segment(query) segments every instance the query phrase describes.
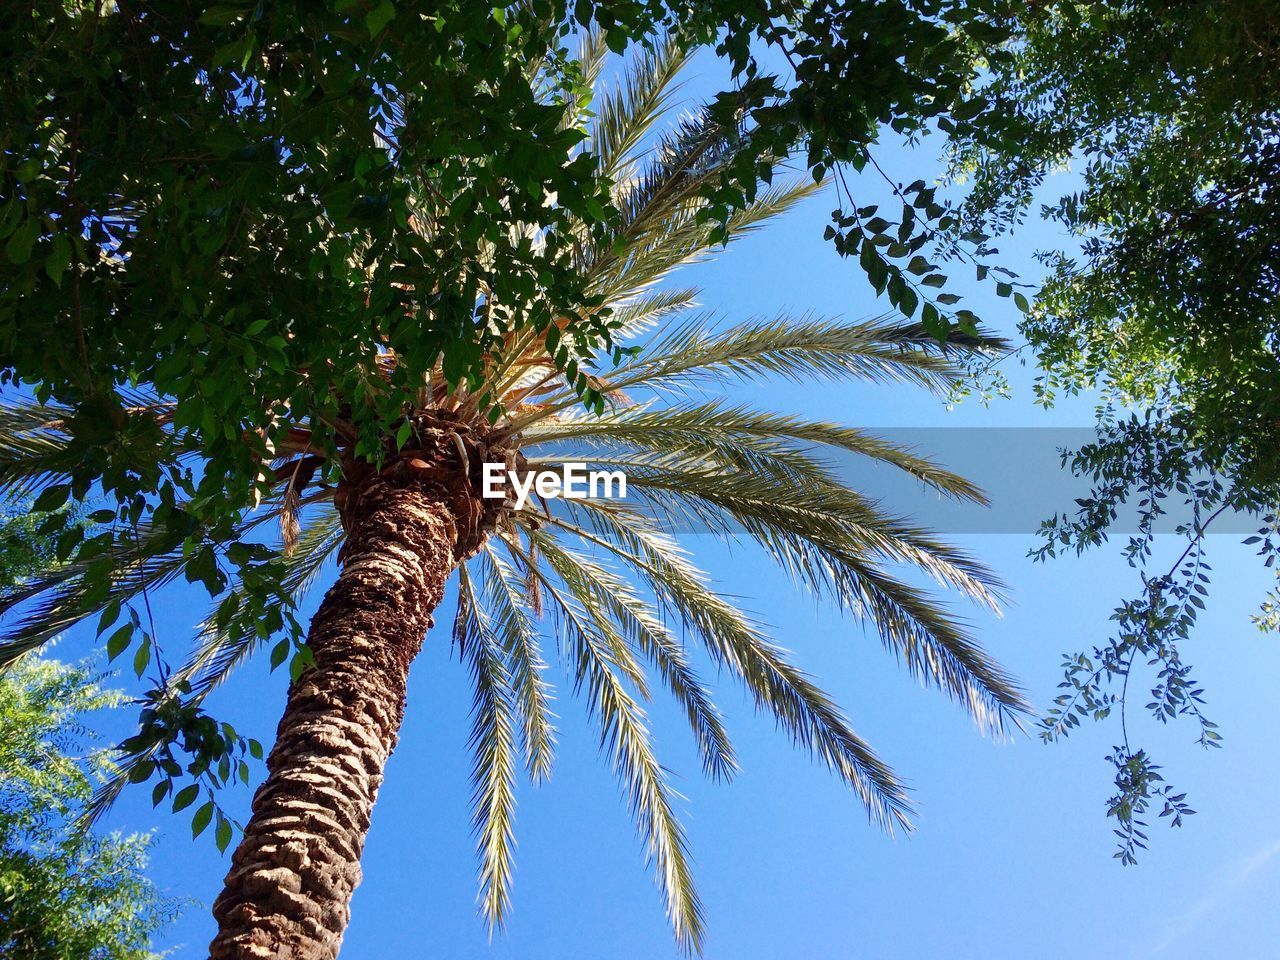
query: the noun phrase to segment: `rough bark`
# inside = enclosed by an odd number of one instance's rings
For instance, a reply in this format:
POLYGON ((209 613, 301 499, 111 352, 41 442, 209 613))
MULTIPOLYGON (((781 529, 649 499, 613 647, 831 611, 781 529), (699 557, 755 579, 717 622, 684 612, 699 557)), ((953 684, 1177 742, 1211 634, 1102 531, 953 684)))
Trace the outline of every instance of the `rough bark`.
POLYGON ((213 912, 220 929, 210 948, 211 960, 329 960, 336 957, 349 916, 350 898, 361 877, 360 858, 385 764, 395 745, 403 715, 409 666, 419 650, 454 565, 480 542, 486 528, 484 507, 469 479, 470 463, 431 468, 422 460, 402 457, 379 475, 360 465, 350 471, 336 499, 347 531, 341 574, 325 596, 307 635, 315 663, 291 685, 276 741, 267 761, 268 776, 255 795, 250 819, 213 912))

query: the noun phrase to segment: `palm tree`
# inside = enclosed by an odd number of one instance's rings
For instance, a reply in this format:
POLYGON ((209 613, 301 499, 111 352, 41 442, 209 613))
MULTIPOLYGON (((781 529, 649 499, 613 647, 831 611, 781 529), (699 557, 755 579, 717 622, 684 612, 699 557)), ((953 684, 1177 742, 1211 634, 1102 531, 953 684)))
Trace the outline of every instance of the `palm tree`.
MULTIPOLYGON (((474 813, 483 913, 497 925, 509 911, 515 796, 521 765, 535 782, 551 774, 555 739, 544 640, 553 634, 562 641, 570 683, 587 704, 653 863, 676 938, 697 951, 704 924, 670 785, 654 750, 644 708, 654 682, 666 687, 688 718, 707 775, 727 779, 736 769, 731 741, 683 638, 695 638, 712 666, 742 682, 758 706, 854 790, 876 824, 890 830, 909 827, 910 802, 894 773, 857 734, 838 707, 746 613, 712 589, 669 528, 693 523, 727 538, 749 537, 798 583, 870 623, 914 675, 955 697, 984 728, 998 732, 1024 705, 1014 685, 928 592, 897 577, 894 567, 923 571, 939 584, 996 609, 998 587, 981 565, 848 488, 832 468, 831 452, 850 453, 890 464, 946 496, 981 501, 979 490, 927 460, 855 428, 725 403, 715 397, 725 380, 870 380, 945 389, 965 355, 993 342, 959 335, 943 346, 914 324, 780 318, 728 326, 692 312, 696 291, 659 285, 674 269, 716 252, 700 189, 735 161, 737 136, 704 112, 685 117, 660 137, 651 132, 668 109, 685 54, 668 45, 636 59, 597 102, 586 148, 614 181, 621 217, 610 235, 580 235, 577 265, 611 311, 618 342, 639 345, 610 366, 578 371, 557 354, 574 332, 567 318, 546 329, 510 334, 488 358, 483 380, 451 389, 442 374, 421 385, 420 401, 382 441, 381 457, 356 456, 353 436, 335 454, 338 483, 309 485, 320 463, 302 419, 277 451, 275 498, 242 521, 246 532, 278 516, 293 590, 304 593, 336 552, 341 567, 309 627, 312 664, 293 681, 263 782, 214 911, 219 927, 210 956, 332 958, 339 950, 375 798, 403 716, 408 671, 455 575, 458 597, 451 630, 473 682, 474 813), (482 463, 503 463, 518 475, 574 461, 626 472, 628 498, 515 503, 480 496, 482 463)), ((109 597, 83 598, 76 560, 32 582, 19 598, 35 604, 0 649, 5 660, 35 646, 97 609, 179 576, 186 561, 178 547, 146 528, 117 544, 122 573, 109 597)), ((56 409, 13 403, 0 412, 0 479, 12 487, 35 484, 57 472, 65 438, 56 409)), ((198 702, 262 645, 262 636, 230 634, 210 618, 188 663, 168 681, 198 702)), ((755 201, 729 221, 730 237, 739 237, 813 192, 815 183, 762 186, 755 201)), ((582 57, 589 79, 597 83, 606 52, 594 36, 582 57)), ((394 377, 397 357, 382 352, 379 375, 394 377)))

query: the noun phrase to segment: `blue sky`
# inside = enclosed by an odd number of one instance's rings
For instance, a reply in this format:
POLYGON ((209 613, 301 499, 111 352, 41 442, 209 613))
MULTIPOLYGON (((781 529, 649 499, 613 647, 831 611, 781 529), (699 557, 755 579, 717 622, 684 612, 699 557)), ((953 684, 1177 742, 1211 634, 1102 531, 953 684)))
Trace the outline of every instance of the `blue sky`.
MULTIPOLYGON (((1158 727, 1135 713, 1136 729, 1199 811, 1180 832, 1155 828, 1152 847, 1137 867, 1120 868, 1104 808, 1111 777, 1103 758, 1119 734, 1114 725, 1086 726, 1063 744, 1046 747, 1030 736, 1002 744, 984 740, 956 706, 911 681, 860 625, 800 594, 756 552, 695 536, 688 543, 724 590, 737 596, 839 698, 860 730, 913 786, 920 813, 915 836, 890 840, 872 828, 854 796, 792 747, 731 683, 715 685, 737 743, 743 772, 730 785, 706 783, 681 718, 663 701, 652 709, 658 742, 677 779, 709 923, 708 960, 761 960, 783 956, 886 958, 945 955, 955 958, 1249 958, 1271 956, 1280 928, 1273 892, 1280 877, 1280 831, 1272 813, 1280 777, 1272 761, 1280 723, 1271 709, 1280 651, 1248 622, 1272 578, 1234 537, 1213 538, 1213 596, 1184 658, 1195 664, 1227 746, 1210 754, 1195 747, 1192 724, 1158 727)), ((363 960, 398 954, 489 960, 583 957, 611 960, 678 956, 621 796, 567 687, 560 690, 561 744, 554 780, 520 795, 515 911, 507 929, 491 941, 476 911, 466 748, 469 700, 465 669, 450 657, 447 631, 436 630, 414 668, 406 725, 379 801, 342 957, 363 960)), ((1138 581, 1113 549, 1035 566, 1026 557, 1031 534, 963 535, 952 538, 992 566, 1011 587, 1012 601, 1003 619, 972 610, 976 632, 1043 707, 1054 695, 1061 654, 1104 641, 1111 609, 1138 581)), ((732 319, 790 311, 861 317, 883 310, 853 263, 841 262, 820 237, 835 195, 826 191, 681 279, 702 284, 702 304, 732 319)), ((1030 402, 1029 374, 1014 369, 1015 397, 986 409, 969 403, 955 410, 907 388, 810 385, 729 391, 728 397, 868 427, 1089 426, 1092 412, 1086 400, 1045 413, 1030 402)), ((178 958, 199 957, 213 931, 207 911, 228 864, 206 837, 192 844, 186 819, 152 812, 146 788, 134 788, 108 817, 111 829, 157 831, 152 875, 165 889, 201 900, 161 940, 178 958)), ((215 715, 268 742, 283 704, 285 675, 271 675, 262 656, 211 703, 215 715)), ((169 651, 181 651, 205 608, 198 591, 183 585, 156 598, 158 637, 169 651)), ((974 309, 1005 332, 1016 323, 1013 304, 974 288, 974 309)), ((885 148, 879 158, 905 181, 935 169, 925 157, 885 148)), ((1039 224, 1004 255, 1031 273, 1030 249, 1061 241, 1039 224)), ((91 648, 90 627, 65 637, 57 653, 70 659, 91 648)), ((119 736, 129 717, 101 717, 104 733, 119 736)), ((232 794, 228 804, 243 817, 248 795, 232 794)), ((1045 515, 1071 505, 1046 498, 1045 515)))

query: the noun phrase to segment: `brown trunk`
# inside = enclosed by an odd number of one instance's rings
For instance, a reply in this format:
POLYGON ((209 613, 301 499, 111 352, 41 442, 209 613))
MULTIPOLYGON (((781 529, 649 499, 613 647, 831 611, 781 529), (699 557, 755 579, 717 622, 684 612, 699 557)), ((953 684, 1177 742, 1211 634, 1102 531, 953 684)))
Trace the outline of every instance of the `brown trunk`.
POLYGON ((402 720, 409 666, 420 648, 453 566, 480 541, 482 511, 468 478, 469 469, 456 465, 448 472, 463 483, 441 484, 438 469, 425 478, 418 460, 402 460, 378 476, 365 469, 358 482, 345 481, 337 499, 347 533, 342 572, 326 594, 307 636, 315 663, 291 685, 276 741, 267 762, 268 776, 255 795, 250 819, 213 912, 220 929, 210 948, 211 960, 329 960, 336 957, 348 919, 350 898, 361 877, 360 858, 384 766, 395 745, 402 720))

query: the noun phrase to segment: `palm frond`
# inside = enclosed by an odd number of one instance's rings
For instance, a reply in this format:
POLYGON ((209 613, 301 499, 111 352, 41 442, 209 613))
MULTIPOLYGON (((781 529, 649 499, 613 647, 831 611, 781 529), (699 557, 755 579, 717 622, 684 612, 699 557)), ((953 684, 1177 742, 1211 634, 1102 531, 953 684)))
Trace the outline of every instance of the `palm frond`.
POLYGON ((588 148, 598 157, 598 170, 602 175, 615 179, 625 174, 627 165, 634 157, 634 152, 653 125, 669 108, 677 76, 688 62, 690 55, 671 35, 654 42, 654 46, 630 60, 621 78, 599 99, 588 148))
MULTIPOLYGON (((591 282, 592 291, 612 300, 631 296, 658 283, 678 268, 715 256, 721 246, 713 241, 715 224, 701 220, 698 214, 705 204, 699 193, 702 182, 710 179, 713 171, 708 170, 699 175, 701 179, 690 188, 631 197, 634 221, 620 229, 610 242, 591 248, 582 269, 591 282), (667 210, 646 210, 640 204, 646 200, 656 206, 669 205, 667 210)), ((742 238, 814 193, 821 186, 810 179, 766 188, 748 205, 730 214, 725 223, 728 243, 742 238)))
MULTIPOLYGON (((941 585, 954 587, 998 613, 1001 585, 991 573, 963 552, 892 516, 823 472, 770 466, 750 471, 737 468, 732 462, 684 456, 676 451, 654 455, 594 457, 594 463, 628 468, 628 490, 650 504, 655 515, 681 516, 724 535, 775 533, 785 537, 798 537, 837 554, 880 557, 917 566, 941 585), (776 477, 790 477, 792 485, 780 489, 773 482, 776 477)), ((756 450, 751 459, 765 464, 771 454, 756 450)))
MULTIPOLYGON (((531 424, 521 437, 530 449, 536 450, 539 444, 570 440, 584 440, 610 447, 637 447, 660 451, 688 449, 709 451, 727 457, 736 449, 744 454, 755 451, 764 456, 808 459, 822 448, 830 448, 891 465, 911 475, 938 492, 960 499, 985 504, 985 494, 973 483, 904 448, 859 429, 715 402, 655 407, 648 404, 615 409, 599 416, 566 412, 554 420, 531 424)), ((763 461, 742 464, 748 469, 770 469, 763 461)), ((829 467, 821 473, 829 477, 829 467)))
POLYGON ((69 449, 70 438, 63 423, 72 413, 71 409, 53 404, 43 405, 31 402, 9 401, 0 406, 0 487, 22 494, 28 494, 66 477, 78 459, 69 449))
POLYGON ((746 617, 709 587, 703 575, 689 563, 676 542, 657 531, 640 515, 605 501, 564 501, 586 513, 598 532, 554 518, 550 521, 612 552, 633 568, 658 598, 698 634, 715 660, 741 679, 760 709, 773 715, 796 743, 839 775, 861 798, 872 820, 891 833, 895 826, 910 830, 910 804, 903 786, 873 750, 854 732, 835 703, 746 617))
POLYGON ((661 515, 681 511, 725 535, 745 534, 764 548, 780 567, 813 592, 830 596, 846 609, 869 620, 920 679, 941 688, 967 707, 980 725, 996 733, 1028 707, 1019 690, 946 611, 927 600, 924 594, 886 576, 876 562, 876 557, 910 563, 941 582, 957 588, 998 609, 995 579, 967 556, 873 510, 851 492, 839 487, 778 489, 760 475, 666 465, 629 471, 628 495, 650 500, 661 515))
POLYGON ((698 291, 692 287, 655 290, 634 295, 616 306, 610 318, 615 327, 614 336, 616 340, 624 342, 650 329, 664 318, 689 308, 695 303, 698 291))
POLYGON ((729 779, 737 769, 732 747, 719 712, 698 677, 682 646, 662 621, 659 614, 637 595, 629 583, 604 567, 560 547, 551 536, 539 532, 530 534, 543 556, 579 602, 604 610, 628 641, 638 647, 657 669, 672 695, 684 710, 696 739, 706 773, 716 779, 729 779))
POLYGON ((163 531, 153 531, 147 524, 140 524, 137 533, 126 527, 115 534, 100 555, 91 558, 79 557, 41 572, 0 601, 0 613, 25 604, 22 617, 6 630, 0 644, 0 671, 26 653, 36 649, 79 622, 102 611, 114 601, 126 602, 146 590, 156 590, 173 580, 185 567, 188 561, 171 535, 163 531), (104 557, 110 560, 114 569, 112 580, 107 590, 90 590, 82 578, 89 567, 104 557))
POLYGON ((597 85, 600 75, 609 55, 606 31, 594 25, 583 33, 578 59, 581 66, 583 82, 594 89, 597 85))
MULTIPOLYGON (((659 390, 674 387, 684 390, 700 384, 716 385, 735 379, 746 381, 779 377, 802 382, 816 378, 861 380, 876 383, 907 383, 942 393, 962 374, 958 360, 968 353, 1002 348, 1004 341, 983 333, 976 337, 961 334, 942 345, 919 324, 903 323, 884 317, 853 323, 835 319, 778 317, 717 330, 710 315, 702 315, 677 326, 648 346, 634 359, 601 378, 600 393, 640 389, 659 390)), ((518 418, 507 428, 512 432, 528 430, 534 423, 564 414, 577 404, 576 394, 567 388, 545 398, 539 411, 518 418)))
MULTIPOLYGON (((574 671, 577 688, 586 691, 591 713, 600 728, 601 744, 622 784, 664 893, 667 915, 680 946, 691 952, 700 952, 704 925, 701 903, 693 883, 684 831, 674 811, 675 794, 667 783, 665 772, 656 757, 643 709, 626 689, 613 656, 614 647, 597 630, 584 610, 572 597, 566 596, 536 564, 528 560, 576 648, 574 671)), ((521 548, 508 542, 514 553, 521 548)))
MULTIPOLYGON (((0 404, 0 489, 28 495, 52 483, 68 480, 82 459, 83 452, 72 444, 71 425, 75 411, 56 403, 42 404, 24 400, 8 400, 0 404)), ((137 456, 141 462, 156 457, 155 445, 171 443, 175 439, 167 419, 173 403, 160 400, 140 390, 117 390, 116 400, 129 405, 122 412, 124 416, 146 418, 150 427, 159 428, 131 433, 124 431, 115 438, 135 446, 127 453, 116 451, 119 457, 137 456)))
MULTIPOLYGON (((254 651, 261 640, 255 630, 233 634, 219 628, 212 617, 201 626, 200 643, 184 665, 168 677, 165 687, 168 696, 174 698, 190 697, 197 704, 226 679, 254 651), (190 685, 190 689, 183 693, 184 685, 190 685)), ((290 567, 282 580, 291 596, 300 597, 309 589, 326 561, 343 539, 336 512, 329 509, 307 523, 294 551, 282 560, 290 567)), ((127 785, 135 771, 152 760, 155 753, 154 749, 131 755, 127 762, 116 766, 108 777, 100 784, 84 814, 85 821, 92 824, 105 813, 127 785)), ((245 533, 270 519, 272 515, 266 512, 240 528, 245 533)), ((241 592, 243 588, 237 585, 232 592, 241 592)))
MULTIPOLYGON (((145 593, 161 589, 185 571, 191 557, 183 552, 181 541, 165 529, 154 529, 144 521, 134 529, 126 527, 102 534, 111 540, 100 552, 78 555, 67 562, 44 570, 0 600, 0 614, 21 606, 24 615, 5 632, 0 643, 0 670, 28 651, 36 649, 59 634, 117 602, 124 604, 145 593), (106 590, 89 588, 83 574, 105 559, 110 561, 113 576, 106 590)), ((272 511, 244 518, 236 530, 241 538, 277 516, 272 511)), ((314 495, 301 501, 303 507, 315 502, 323 495, 314 495)))
MULTIPOLYGON (((247 628, 232 633, 228 628, 218 626, 215 616, 211 615, 201 626, 197 646, 188 660, 174 675, 174 680, 190 682, 195 696, 202 696, 224 682, 237 667, 251 656, 264 641, 255 629, 247 628)), ((281 585, 288 595, 299 600, 306 594, 328 561, 341 545, 345 537, 338 514, 329 504, 312 517, 308 518, 291 551, 282 554, 278 561, 285 567, 281 585)), ((231 596, 243 596, 244 587, 237 583, 231 590, 231 596)))
POLYGON ((544 678, 547 668, 539 646, 540 631, 534 620, 534 612, 521 594, 521 581, 516 572, 488 542, 480 554, 486 588, 480 599, 501 642, 510 671, 522 725, 522 736, 527 769, 534 782, 548 778, 553 764, 555 747, 554 716, 550 708, 551 688, 544 678))
POLYGON ((676 378, 685 383, 700 377, 754 379, 764 377, 781 377, 798 381, 820 378, 863 380, 876 383, 910 383, 936 392, 946 390, 961 372, 956 360, 967 352, 999 349, 1004 342, 986 334, 975 337, 959 334, 942 344, 920 324, 899 322, 886 316, 855 323, 829 318, 796 318, 780 316, 771 320, 752 322, 717 331, 706 316, 677 327, 642 351, 639 357, 607 378, 610 385, 620 389, 657 385, 676 378))
POLYGON ((472 723, 469 745, 473 755, 472 784, 473 823, 481 865, 479 873, 481 910, 491 928, 501 928, 510 909, 510 889, 513 876, 516 746, 513 695, 500 644, 479 602, 465 565, 459 569, 459 627, 455 632, 462 645, 462 657, 469 667, 473 686, 472 723))

